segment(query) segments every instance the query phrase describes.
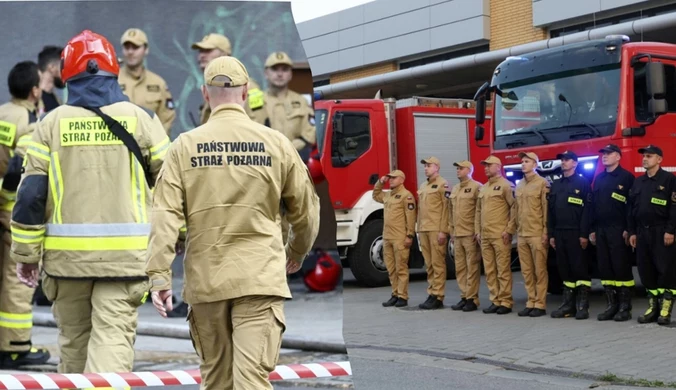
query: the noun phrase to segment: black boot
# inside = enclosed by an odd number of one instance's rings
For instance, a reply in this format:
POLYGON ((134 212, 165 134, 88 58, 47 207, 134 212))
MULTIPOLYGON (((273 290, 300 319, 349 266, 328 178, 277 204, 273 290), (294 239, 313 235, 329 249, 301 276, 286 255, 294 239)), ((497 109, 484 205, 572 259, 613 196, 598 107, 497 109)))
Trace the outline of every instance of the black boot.
POLYGON ((436 297, 432 295, 428 295, 426 301, 418 305, 419 308, 423 309, 433 302, 436 298, 436 297))
POLYGON ((620 287, 618 292, 619 310, 613 319, 618 322, 627 321, 632 318, 631 309, 632 311, 631 297, 631 293, 632 289, 629 287, 620 287))
POLYGON ((663 298, 658 320, 657 321, 659 325, 669 325, 671 322, 671 314, 674 302, 674 297, 672 291, 666 291, 663 298))
POLYGON ((436 296, 431 296, 433 299, 426 302, 421 305, 420 306, 421 309, 428 310, 434 310, 443 308, 443 302, 436 298, 436 296))
POLYGON ((578 292, 576 319, 580 320, 589 318, 589 311, 588 313, 589 305, 589 291, 592 289, 588 286, 581 285, 583 286, 577 286, 578 292))
POLYGON ((598 321, 606 321, 610 320, 614 318, 618 311, 618 303, 617 290, 612 286, 605 286, 605 294, 607 303, 607 307, 605 311, 597 316, 598 321))
POLYGON ((401 307, 405 307, 409 304, 408 303, 407 299, 399 298, 398 298, 396 303, 395 306, 396 307, 400 308, 401 307))
POLYGON ((660 301, 660 297, 656 295, 652 295, 649 291, 649 306, 645 313, 638 318, 638 322, 642 324, 656 322, 659 316, 660 306, 661 306, 660 301))
POLYGON ((394 295, 392 295, 388 301, 382 303, 382 306, 385 307, 389 307, 393 306, 397 303, 398 297, 397 297, 394 295))
POLYGON ((574 289, 566 286, 564 286, 563 291, 563 302, 560 307, 551 314, 551 318, 566 318, 575 315, 576 311, 575 302, 576 295, 574 289))
POLYGON ((466 303, 462 309, 463 312, 468 312, 475 311, 479 308, 478 307, 474 300, 467 300, 466 303))
POLYGON ((465 298, 461 298, 461 300, 457 303, 456 304, 451 306, 451 309, 455 311, 462 310, 465 305, 466 305, 467 301, 467 299, 465 298))
POLYGON ((43 348, 36 348, 32 347, 29 352, 18 353, 14 352, 0 352, 0 369, 17 369, 24 366, 39 365, 46 364, 51 357, 49 351, 43 348))

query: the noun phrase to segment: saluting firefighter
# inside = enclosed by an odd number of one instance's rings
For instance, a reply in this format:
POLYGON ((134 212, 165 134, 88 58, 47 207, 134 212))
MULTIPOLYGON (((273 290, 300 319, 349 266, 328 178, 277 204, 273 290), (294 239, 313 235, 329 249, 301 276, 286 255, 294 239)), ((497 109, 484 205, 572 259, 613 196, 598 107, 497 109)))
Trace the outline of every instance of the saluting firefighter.
POLYGON ((401 170, 395 170, 380 178, 375 185, 372 196, 375 201, 384 204, 383 247, 383 254, 392 290, 391 298, 382 304, 385 307, 395 306, 404 307, 408 305, 409 266, 408 268, 410 249, 414 236, 417 211, 415 200, 411 192, 404 187, 405 175, 401 170), (383 186, 388 179, 391 191, 383 192, 383 186))
POLYGON ((439 159, 434 156, 421 160, 427 180, 423 183, 418 191, 419 201, 417 227, 426 269, 428 286, 427 292, 428 296, 427 300, 419 305, 419 308, 427 310, 442 308, 445 294, 447 241, 449 224, 448 201, 451 192, 447 181, 439 175, 440 163, 439 159))
POLYGON ((513 281, 511 269, 511 243, 515 228, 515 211, 514 184, 503 177, 501 173, 502 163, 498 157, 490 156, 480 163, 485 166, 485 173, 489 179, 487 183, 483 185, 478 196, 475 224, 475 231, 480 244, 489 296, 491 304, 488 308, 483 309, 483 313, 488 314, 496 313, 500 315, 511 313, 513 305, 512 288, 513 281))
POLYGON ((646 173, 636 179, 629 193, 630 210, 629 229, 631 247, 636 248, 638 268, 641 281, 647 290, 649 299, 649 306, 646 312, 638 318, 638 323, 647 323, 656 322, 660 325, 669 325, 676 292, 676 271, 674 237, 676 229, 676 177, 662 168, 663 153, 661 149, 653 144, 637 150, 643 155, 642 164, 646 173))
POLYGON ((530 152, 522 152, 518 154, 522 161, 523 179, 517 184, 515 192, 516 198, 516 204, 517 248, 524 282, 528 297, 526 307, 517 314, 521 317, 539 317, 546 314, 546 301, 548 282, 547 260, 548 250, 547 220, 548 214, 548 197, 550 190, 550 183, 536 172, 539 161, 537 154, 530 152))
POLYGON ((449 229, 450 239, 454 246, 454 257, 456 278, 461 295, 461 300, 450 308, 454 310, 461 310, 468 312, 477 310, 480 304, 478 295, 480 282, 480 251, 475 233, 476 206, 479 192, 482 185, 471 177, 475 167, 467 160, 453 163, 456 168, 457 176, 460 182, 453 187, 450 195, 449 214, 449 229))
POLYGON ((35 288, 23 284, 17 277, 17 264, 9 255, 12 240, 10 233, 10 220, 16 197, 16 190, 21 177, 21 171, 26 152, 26 148, 37 121, 37 106, 41 96, 40 81, 38 65, 30 61, 25 61, 14 65, 8 75, 8 87, 11 97, 11 101, 0 106, 0 175, 2 184, 0 191, 0 232, 2 239, 2 252, 0 252, 0 369, 15 369, 22 366, 46 363, 51 356, 46 349, 33 348, 31 343, 32 323, 32 302, 35 288))
POLYGON ((145 67, 144 62, 149 52, 148 40, 146 34, 138 28, 130 28, 124 32, 120 40, 124 58, 124 64, 120 70, 118 80, 121 88, 133 103, 151 110, 157 115, 162 123, 168 136, 171 132, 171 127, 176 117, 175 107, 171 93, 167 84, 163 78, 145 67))
POLYGON ((597 175, 593 184, 593 206, 591 210, 591 242, 596 245, 596 251, 601 281, 604 287, 607 303, 607 309, 596 317, 600 321, 605 321, 613 319, 617 321, 626 321, 631 319, 631 294, 635 285, 632 268, 628 229, 629 192, 635 180, 633 174, 619 165, 622 154, 621 150, 616 144, 609 144, 599 151, 602 155, 602 160, 605 170, 597 175))
POLYGON ((284 301, 291 296, 286 277, 287 273, 298 272, 319 231, 319 200, 307 168, 296 152, 291 142, 278 132, 250 120, 243 109, 247 95, 248 72, 235 57, 224 56, 211 61, 205 71, 202 92, 212 111, 208 123, 179 136, 170 147, 154 193, 154 212, 151 227, 147 272, 150 278, 153 303, 162 316, 171 308, 171 264, 175 257, 173 247, 185 212, 188 234, 185 261, 184 299, 190 306, 188 317, 190 333, 199 356, 204 389, 272 389, 268 377, 277 364, 285 326, 284 301), (284 247, 278 222, 280 201, 286 203, 288 219, 296 233, 284 247), (250 148, 248 156, 234 152, 234 148, 250 148))
POLYGON ((68 89, 68 100, 41 119, 27 147, 25 171, 20 183, 11 222, 12 245, 10 255, 18 263, 17 272, 21 281, 33 288, 37 283, 39 261, 43 262, 43 290, 47 298, 54 302, 52 310, 59 330, 60 373, 106 372, 129 372, 133 369, 135 332, 138 318, 137 308, 144 303, 150 286, 144 271, 151 207, 151 186, 158 174, 170 142, 158 117, 151 111, 130 103, 119 87, 117 79, 119 68, 114 48, 103 36, 85 30, 69 41, 62 53, 62 77, 68 89))
POLYGON ((576 154, 569 151, 556 155, 561 161, 563 176, 552 183, 549 203, 548 232, 551 247, 556 251, 557 268, 564 285, 564 292, 563 301, 559 308, 550 314, 552 318, 562 318, 574 316, 580 320, 589 318, 589 293, 591 289, 591 280, 587 248, 589 243, 592 202, 591 188, 588 180, 577 173, 578 158, 576 154))

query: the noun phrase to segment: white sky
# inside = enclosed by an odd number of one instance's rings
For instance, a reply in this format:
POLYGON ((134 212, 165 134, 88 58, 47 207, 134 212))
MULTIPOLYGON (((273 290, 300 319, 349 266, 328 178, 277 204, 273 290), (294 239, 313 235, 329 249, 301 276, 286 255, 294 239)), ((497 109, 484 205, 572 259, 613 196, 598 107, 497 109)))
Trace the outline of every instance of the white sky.
POLYGON ((296 23, 300 23, 312 19, 349 8, 374 1, 376 0, 246 0, 249 1, 279 1, 286 2, 290 1, 293 15, 296 23))

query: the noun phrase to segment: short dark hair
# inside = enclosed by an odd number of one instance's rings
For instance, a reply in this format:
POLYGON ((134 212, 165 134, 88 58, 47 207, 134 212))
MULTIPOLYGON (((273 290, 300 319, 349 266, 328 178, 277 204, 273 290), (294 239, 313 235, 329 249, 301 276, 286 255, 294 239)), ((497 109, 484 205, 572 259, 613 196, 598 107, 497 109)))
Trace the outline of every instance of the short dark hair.
POLYGON ((27 99, 30 94, 33 87, 39 87, 40 78, 38 71, 38 67, 36 63, 32 61, 24 61, 16 64, 10 71, 8 77, 8 85, 11 96, 17 99, 27 99))
POLYGON ((49 64, 55 61, 60 61, 61 55, 63 48, 58 46, 45 46, 42 50, 38 55, 38 66, 41 71, 45 71, 49 64))

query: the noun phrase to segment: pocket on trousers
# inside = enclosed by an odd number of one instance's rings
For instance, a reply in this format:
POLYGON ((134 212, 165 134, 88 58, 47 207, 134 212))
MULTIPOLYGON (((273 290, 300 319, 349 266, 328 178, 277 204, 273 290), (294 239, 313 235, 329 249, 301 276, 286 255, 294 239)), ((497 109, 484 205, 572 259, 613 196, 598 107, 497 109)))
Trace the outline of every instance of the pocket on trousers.
POLYGON ((139 281, 135 282, 128 282, 127 286, 129 303, 134 307, 138 307, 144 304, 149 296, 150 282, 148 281, 139 281))
POLYGON ((283 336, 286 329, 284 312, 283 311, 283 306, 278 306, 276 305, 270 308, 271 314, 270 323, 268 327, 268 331, 264 333, 263 348, 261 359, 260 358, 261 365, 264 369, 270 372, 273 372, 278 362, 283 336))
POLYGON ((45 274, 42 280, 42 290, 44 294, 48 301, 54 302, 56 298, 58 289, 57 284, 57 280, 54 279, 45 274))
POLYGON ((194 316, 193 311, 191 307, 189 307, 186 321, 188 322, 189 328, 189 333, 193 347, 199 358, 204 362, 203 350, 201 342, 197 328, 195 324, 194 316))

